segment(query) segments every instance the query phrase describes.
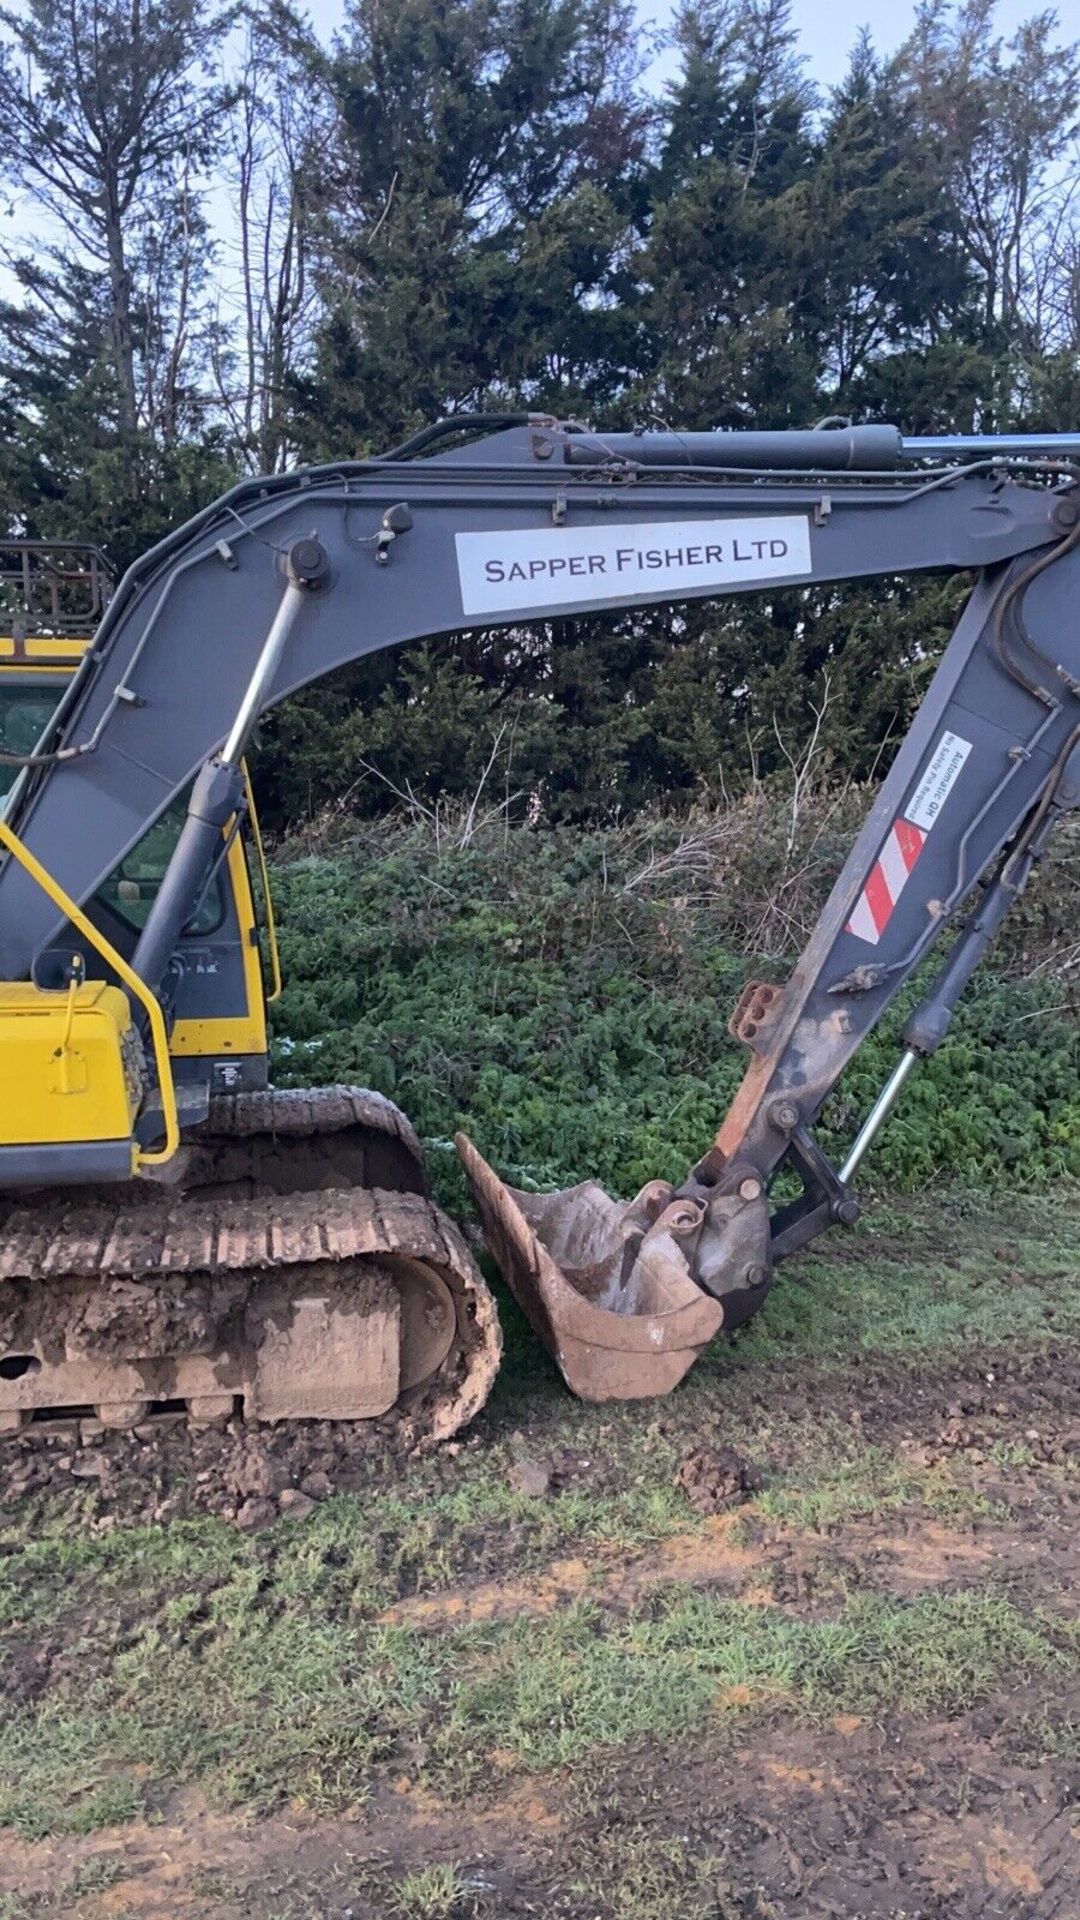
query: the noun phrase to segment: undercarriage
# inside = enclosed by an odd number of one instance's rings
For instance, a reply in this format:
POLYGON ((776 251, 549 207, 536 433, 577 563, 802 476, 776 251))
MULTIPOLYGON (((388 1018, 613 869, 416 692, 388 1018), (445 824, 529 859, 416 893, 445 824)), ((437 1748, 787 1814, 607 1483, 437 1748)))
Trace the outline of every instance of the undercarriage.
POLYGON ((182 1414, 195 1424, 219 1423, 238 1414, 251 1420, 375 1419, 406 1423, 416 1440, 445 1440, 482 1406, 499 1362, 500 1338, 493 1300, 460 1234, 428 1196, 419 1142, 405 1118, 388 1100, 360 1089, 236 1095, 214 1101, 206 1131, 182 1151, 170 1184, 146 1182, 118 1190, 41 1192, 8 1211, 0 1251, 0 1427, 8 1432, 60 1422, 77 1424, 83 1435, 182 1414))

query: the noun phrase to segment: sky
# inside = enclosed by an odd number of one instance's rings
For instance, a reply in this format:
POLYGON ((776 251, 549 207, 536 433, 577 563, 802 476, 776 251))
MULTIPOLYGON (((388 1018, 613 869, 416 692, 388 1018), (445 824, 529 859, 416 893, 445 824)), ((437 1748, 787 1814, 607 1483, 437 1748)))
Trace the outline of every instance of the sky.
MULTIPOLYGON (((886 54, 902 43, 913 25, 916 0, 792 0, 791 14, 811 76, 825 88, 842 79, 850 51, 862 26, 868 26, 877 51, 886 54)), ((1052 0, 998 0, 997 22, 1000 35, 1007 40, 1021 22, 1052 4, 1052 0)), ((341 24, 345 0, 307 0, 307 11, 321 37, 327 37, 341 24)), ((638 12, 644 30, 662 28, 671 18, 673 7, 660 0, 638 0, 638 12)), ((1058 0, 1058 18, 1068 22, 1079 0, 1058 0)), ((661 57, 655 72, 663 78, 671 62, 661 57)))

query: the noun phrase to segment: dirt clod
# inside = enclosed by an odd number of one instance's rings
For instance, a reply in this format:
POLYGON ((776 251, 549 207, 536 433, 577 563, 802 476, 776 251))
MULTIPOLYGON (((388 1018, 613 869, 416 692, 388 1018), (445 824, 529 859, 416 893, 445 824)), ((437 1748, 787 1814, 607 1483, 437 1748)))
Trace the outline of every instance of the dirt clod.
POLYGON ((300 1483, 300 1491, 310 1499, 316 1501, 330 1496, 334 1489, 330 1476, 325 1470, 316 1470, 304 1476, 300 1483))
POLYGON ((268 1498, 248 1498, 235 1513, 235 1523, 241 1530, 254 1531, 270 1523, 276 1516, 275 1504, 268 1498))
POLYGON ((675 1484, 696 1511, 705 1515, 721 1512, 742 1504, 763 1485, 761 1472, 729 1445, 716 1448, 700 1446, 692 1449, 684 1456, 675 1478, 675 1484))
POLYGON ((303 1520, 315 1510, 316 1501, 297 1488, 287 1487, 278 1495, 278 1505, 282 1514, 294 1520, 303 1520))
POLYGON ((524 1456, 512 1464, 508 1474, 508 1480, 512 1490, 530 1497, 544 1497, 552 1492, 554 1479, 554 1467, 550 1460, 524 1456))
POLYGON ((104 1481, 108 1474, 108 1462, 102 1454, 94 1452, 86 1452, 73 1461, 70 1471, 76 1479, 104 1481))
POLYGON ((238 1496, 259 1497, 271 1495, 276 1492, 280 1483, 276 1477, 273 1464, 267 1453, 259 1446, 253 1445, 244 1449, 228 1469, 226 1475, 226 1485, 238 1496))

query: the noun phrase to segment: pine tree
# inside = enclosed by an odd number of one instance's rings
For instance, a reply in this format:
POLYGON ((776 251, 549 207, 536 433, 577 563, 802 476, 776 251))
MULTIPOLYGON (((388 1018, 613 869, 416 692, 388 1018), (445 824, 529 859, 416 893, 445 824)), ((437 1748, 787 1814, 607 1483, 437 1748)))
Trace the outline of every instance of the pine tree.
POLYGON ((322 276, 325 309, 304 444, 311 454, 375 447, 446 411, 525 402, 574 410, 625 349, 625 328, 605 297, 612 259, 620 243, 625 177, 643 151, 643 117, 635 95, 634 40, 627 0, 404 0, 392 10, 368 0, 352 0, 344 49, 331 69, 339 106, 338 165, 325 183, 322 276))
POLYGON ((639 263, 650 368, 641 384, 642 405, 660 416, 689 427, 778 426, 802 421, 813 411, 817 378, 816 343, 798 323, 796 310, 802 279, 802 250, 791 243, 799 222, 803 184, 813 163, 813 90, 803 76, 785 0, 714 0, 680 9, 673 34, 683 64, 671 94, 656 173, 649 233, 639 263))

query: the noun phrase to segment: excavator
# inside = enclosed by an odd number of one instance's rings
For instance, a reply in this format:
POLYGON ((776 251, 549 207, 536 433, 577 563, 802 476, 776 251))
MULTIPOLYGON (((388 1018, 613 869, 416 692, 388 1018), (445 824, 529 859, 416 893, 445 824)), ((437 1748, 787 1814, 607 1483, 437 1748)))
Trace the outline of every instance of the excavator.
POLYGON ((433 1202, 417 1134, 387 1098, 356 1087, 276 1091, 268 1085, 267 1005, 280 983, 271 899, 245 756, 262 715, 316 677, 413 639, 932 570, 970 575, 966 609, 787 984, 748 983, 730 1021, 750 1064, 714 1140, 678 1185, 656 1180, 627 1202, 588 1182, 558 1194, 511 1189, 464 1134, 456 1140, 491 1256, 573 1392, 588 1400, 647 1397, 671 1390, 714 1335, 740 1327, 764 1302, 778 1267, 826 1229, 858 1218, 857 1171, 910 1075, 943 1041, 960 995, 1062 816, 1080 802, 1080 435, 907 437, 891 425, 830 422, 802 431, 599 431, 539 414, 457 415, 381 456, 244 481, 153 548, 111 591, 99 559, 13 553, 0 561, 5 609, 22 605, 23 626, 0 642, 0 761, 6 783, 0 837, 0 1431, 129 1429, 157 1419, 374 1421, 426 1446, 461 1429, 484 1403, 500 1360, 495 1300, 462 1232, 433 1202), (862 1042, 918 971, 918 991, 892 1071, 839 1166, 814 1135, 824 1102, 862 1042), (95 621, 72 639, 60 605, 27 610, 39 578, 87 574, 95 621), (6 723, 37 670, 35 738, 6 723))

